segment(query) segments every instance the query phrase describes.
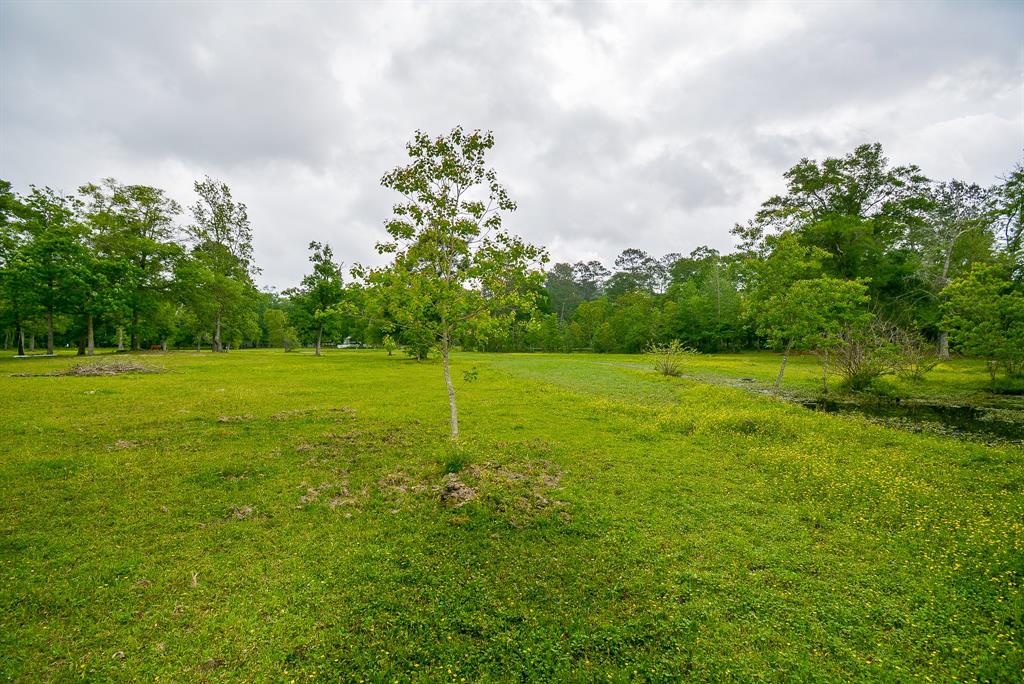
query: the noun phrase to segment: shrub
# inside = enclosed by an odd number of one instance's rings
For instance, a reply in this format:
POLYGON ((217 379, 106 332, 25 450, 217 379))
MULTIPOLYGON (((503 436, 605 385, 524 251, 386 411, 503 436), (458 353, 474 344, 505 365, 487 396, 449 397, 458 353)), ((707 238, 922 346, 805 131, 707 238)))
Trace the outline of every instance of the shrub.
POLYGON ((699 354, 692 348, 684 346, 679 340, 674 340, 664 345, 651 344, 646 352, 654 357, 654 368, 661 374, 672 377, 678 377, 681 373, 682 362, 685 357, 699 354))
POLYGON ((895 328, 891 337, 893 345, 893 355, 892 359, 895 374, 903 379, 917 381, 923 380, 924 376, 938 365, 940 359, 934 346, 929 343, 918 333, 902 329, 895 328))
POLYGON ((383 338, 382 343, 383 347, 387 352, 390 357, 398 347, 398 343, 387 333, 383 338))
POLYGON ((950 338, 962 352, 986 359, 993 384, 1000 368, 1008 378, 1024 376, 1024 267, 1022 252, 1007 255, 992 263, 976 263, 969 272, 949 285, 943 292, 945 300, 943 325, 949 330, 950 338))
POLYGON ((877 378, 896 371, 897 346, 895 342, 896 328, 876 318, 869 323, 845 327, 837 337, 837 342, 832 351, 835 364, 847 388, 854 391, 862 391, 868 389, 877 378))

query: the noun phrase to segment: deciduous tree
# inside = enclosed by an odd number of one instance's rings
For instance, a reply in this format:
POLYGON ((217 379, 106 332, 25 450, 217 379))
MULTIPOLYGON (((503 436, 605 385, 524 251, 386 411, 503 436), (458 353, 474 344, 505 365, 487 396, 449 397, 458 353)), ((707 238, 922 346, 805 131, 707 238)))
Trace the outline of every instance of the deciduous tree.
POLYGON ((141 349, 141 332, 147 316, 156 316, 163 303, 167 301, 175 261, 182 253, 175 221, 182 211, 180 205, 161 190, 150 186, 121 184, 111 177, 98 184, 86 184, 79 191, 89 202, 86 215, 92 229, 90 238, 97 258, 104 263, 104 272, 111 276, 106 280, 117 292, 97 292, 94 300, 105 299, 110 310, 117 305, 124 311, 130 337, 131 350, 141 349))
POLYGON ((194 263, 187 269, 190 283, 200 288, 192 288, 193 303, 198 304, 197 297, 204 295, 209 299, 210 307, 205 307, 212 315, 212 345, 214 353, 223 351, 222 329, 226 318, 240 331, 249 329, 253 321, 255 301, 258 296, 251 277, 259 271, 252 262, 252 233, 245 204, 235 201, 228 186, 207 176, 204 180, 195 182, 194 188, 200 199, 191 207, 194 221, 185 231, 193 246, 190 255, 194 263))
POLYGON ((449 402, 451 439, 458 440, 459 430, 455 387, 451 379, 450 352, 462 335, 475 331, 507 328, 518 312, 534 310, 544 274, 538 267, 546 260, 545 252, 502 230, 502 215, 517 208, 493 170, 487 166, 485 156, 494 144, 493 133, 455 128, 449 134, 433 137, 418 131, 407 147, 409 162, 383 175, 382 185, 401 194, 404 200, 394 205, 394 216, 385 226, 392 240, 378 245, 380 253, 395 255, 391 266, 367 273, 369 283, 382 289, 384 307, 400 328, 409 327, 439 347, 449 402))
POLYGON ((311 252, 309 259, 313 266, 312 272, 304 277, 299 288, 284 292, 292 298, 292 322, 301 334, 312 336, 315 341, 315 354, 320 357, 323 337, 325 333, 332 334, 336 332, 344 311, 342 274, 340 265, 334 262, 333 252, 328 244, 314 241, 308 245, 311 252))

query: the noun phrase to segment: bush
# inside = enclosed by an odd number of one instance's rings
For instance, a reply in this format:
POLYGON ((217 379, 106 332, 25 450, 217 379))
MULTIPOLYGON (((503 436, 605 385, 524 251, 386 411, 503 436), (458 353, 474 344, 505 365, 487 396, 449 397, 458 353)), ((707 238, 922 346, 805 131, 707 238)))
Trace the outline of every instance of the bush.
POLYGON ((837 337, 838 342, 832 351, 835 364, 847 388, 854 391, 865 391, 882 375, 894 373, 897 366, 897 329, 877 318, 865 325, 847 326, 837 337))
POLYGON ((892 358, 895 374, 903 379, 917 381, 923 380, 924 376, 938 365, 940 359, 934 346, 928 342, 918 333, 902 329, 894 328, 891 339, 893 345, 892 358))
POLYGON ((1024 377, 1005 377, 993 380, 990 391, 995 394, 1018 396, 1024 396, 1024 377))
POLYGON ((390 357, 398 347, 398 343, 387 333, 383 338, 382 345, 387 352, 390 357))
POLYGON ((684 346, 679 340, 675 340, 663 345, 651 344, 646 352, 654 356, 654 368, 661 374, 672 377, 678 377, 681 373, 682 362, 685 357, 699 354, 692 348, 684 346))

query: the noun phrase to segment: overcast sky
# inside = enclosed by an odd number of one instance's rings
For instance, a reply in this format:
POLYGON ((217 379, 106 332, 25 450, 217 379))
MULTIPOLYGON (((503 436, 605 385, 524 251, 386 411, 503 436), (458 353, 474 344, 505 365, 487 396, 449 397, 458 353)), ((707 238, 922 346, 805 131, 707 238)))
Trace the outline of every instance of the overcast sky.
POLYGON ((326 239, 344 262, 379 263, 374 247, 395 198, 378 185, 383 172, 403 161, 404 145, 415 129, 441 133, 456 125, 494 130, 497 142, 491 160, 519 207, 505 227, 549 248, 554 260, 612 259, 625 247, 639 247, 657 255, 704 245, 730 250, 732 225, 750 217, 761 201, 782 188, 781 174, 800 158, 844 154, 861 142, 879 141, 895 163, 917 163, 933 179, 956 177, 989 185, 1021 158, 1024 145, 1024 3, 687 3, 668 4, 518 3, 160 3, 0 2, 0 175, 24 191, 30 183, 71 190, 104 177, 165 188, 185 206, 193 201, 191 182, 206 173, 226 181, 249 208, 262 284, 282 288, 296 284, 306 269, 307 242, 326 239))

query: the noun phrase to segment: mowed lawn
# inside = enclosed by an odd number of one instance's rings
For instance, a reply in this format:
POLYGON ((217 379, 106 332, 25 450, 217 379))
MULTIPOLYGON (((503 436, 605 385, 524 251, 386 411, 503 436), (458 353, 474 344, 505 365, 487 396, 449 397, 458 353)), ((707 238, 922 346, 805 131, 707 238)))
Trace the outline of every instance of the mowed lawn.
MULTIPOLYGON (((660 377, 635 356, 461 354, 454 360, 464 439, 458 450, 447 446, 447 403, 440 367, 377 351, 330 351, 324 357, 275 351, 130 356, 165 372, 111 377, 11 377, 69 367, 77 358, 0 360, 0 678, 22 681, 257 681, 704 680, 957 679, 1020 680, 1024 673, 1024 450, 893 430, 858 418, 822 414, 731 387, 660 377)), ((816 377, 810 360, 793 377, 816 377)))

